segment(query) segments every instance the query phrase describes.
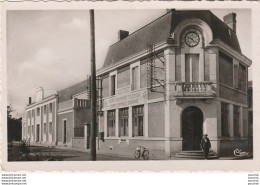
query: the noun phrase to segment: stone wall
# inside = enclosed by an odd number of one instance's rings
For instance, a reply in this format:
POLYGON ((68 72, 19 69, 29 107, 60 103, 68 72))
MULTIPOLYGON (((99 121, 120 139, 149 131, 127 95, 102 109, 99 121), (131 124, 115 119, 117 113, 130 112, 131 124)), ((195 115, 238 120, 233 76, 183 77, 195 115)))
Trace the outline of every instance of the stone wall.
POLYGON ((85 139, 84 137, 76 137, 78 138, 73 137, 72 140, 72 147, 75 148, 85 149, 86 148, 85 139))

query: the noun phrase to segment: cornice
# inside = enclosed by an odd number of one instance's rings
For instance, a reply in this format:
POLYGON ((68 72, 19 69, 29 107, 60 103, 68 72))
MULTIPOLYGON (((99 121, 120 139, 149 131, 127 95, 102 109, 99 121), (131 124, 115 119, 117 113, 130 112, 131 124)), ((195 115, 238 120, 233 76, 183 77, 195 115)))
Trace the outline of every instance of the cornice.
POLYGON ((209 46, 207 47, 218 47, 229 53, 233 57, 247 65, 248 67, 251 66, 252 62, 251 60, 241 53, 235 50, 223 42, 224 41, 218 40, 213 40, 209 46))
POLYGON ((56 94, 54 95, 52 95, 39 102, 35 102, 34 104, 27 105, 26 110, 30 109, 39 105, 45 103, 58 97, 58 95, 56 94))
MULTIPOLYGON (((107 73, 113 70, 114 70, 119 67, 132 62, 140 59, 141 58, 146 56, 147 55, 148 55, 147 49, 145 50, 144 50, 128 57, 121 60, 116 63, 115 65, 111 65, 107 67, 99 69, 98 71, 97 69, 97 76, 101 75, 105 73, 107 73)), ((155 52, 160 50, 168 46, 170 46, 171 45, 166 42, 168 41, 165 41, 161 42, 157 44, 156 44, 154 48, 155 52)))

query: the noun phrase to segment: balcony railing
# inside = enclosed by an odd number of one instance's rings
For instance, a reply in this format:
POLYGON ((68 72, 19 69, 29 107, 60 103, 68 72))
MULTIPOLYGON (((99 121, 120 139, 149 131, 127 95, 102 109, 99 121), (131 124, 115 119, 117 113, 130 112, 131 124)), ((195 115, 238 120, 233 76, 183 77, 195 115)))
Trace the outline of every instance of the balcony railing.
POLYGON ((82 99, 80 99, 74 98, 74 108, 90 108, 90 100, 82 99))
POLYGON ((178 82, 175 87, 176 93, 176 97, 213 97, 214 95, 214 93, 212 89, 212 82, 178 82))

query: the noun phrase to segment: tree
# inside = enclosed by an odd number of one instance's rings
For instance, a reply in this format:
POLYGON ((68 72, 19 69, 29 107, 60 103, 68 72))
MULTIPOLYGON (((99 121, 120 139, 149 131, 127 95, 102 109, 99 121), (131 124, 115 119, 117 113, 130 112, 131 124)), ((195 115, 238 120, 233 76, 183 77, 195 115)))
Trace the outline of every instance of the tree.
POLYGON ((17 118, 12 117, 11 113, 15 111, 14 110, 10 104, 8 107, 7 105, 7 121, 8 141, 17 140, 15 141, 21 140, 22 134, 22 118, 15 119, 17 118))

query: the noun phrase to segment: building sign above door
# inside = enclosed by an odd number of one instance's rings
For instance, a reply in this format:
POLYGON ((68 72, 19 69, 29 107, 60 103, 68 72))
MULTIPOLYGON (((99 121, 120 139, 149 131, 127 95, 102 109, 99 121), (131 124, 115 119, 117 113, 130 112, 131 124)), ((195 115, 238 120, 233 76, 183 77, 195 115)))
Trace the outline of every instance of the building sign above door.
POLYGON ((120 93, 117 93, 117 96, 104 99, 104 109, 108 109, 124 107, 129 106, 140 104, 144 103, 145 99, 146 101, 148 96, 147 93, 148 93, 146 89, 137 91, 131 92, 129 87, 128 86, 125 88, 120 89, 120 93))

